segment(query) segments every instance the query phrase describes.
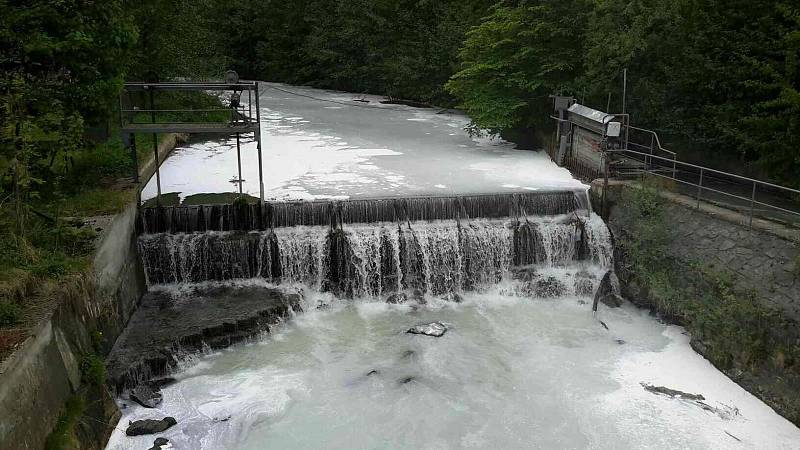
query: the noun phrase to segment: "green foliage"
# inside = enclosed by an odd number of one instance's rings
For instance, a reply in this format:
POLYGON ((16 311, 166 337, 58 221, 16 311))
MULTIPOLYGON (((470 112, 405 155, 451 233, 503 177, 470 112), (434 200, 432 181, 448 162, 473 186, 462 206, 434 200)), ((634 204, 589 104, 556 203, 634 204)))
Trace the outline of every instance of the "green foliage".
POLYGON ((12 302, 8 300, 0 300, 0 326, 7 326, 14 325, 19 319, 21 312, 19 306, 12 302))
POLYGON ((75 430, 83 413, 86 409, 84 398, 77 394, 71 396, 67 401, 54 429, 48 437, 45 446, 45 450, 61 450, 79 447, 75 434, 75 430))
POLYGON ((91 352, 83 356, 81 363, 81 372, 83 381, 93 386, 101 386, 105 383, 106 373, 105 363, 102 358, 95 353, 91 352))
POLYGON ((548 95, 558 92, 575 92, 576 75, 582 73, 584 61, 582 40, 575 37, 585 28, 590 3, 584 0, 521 2, 519 6, 507 6, 504 1, 479 25, 469 31, 459 55, 462 63, 460 71, 453 75, 447 86, 448 90, 462 100, 462 106, 479 126, 497 131, 520 126, 534 126, 549 123, 548 95))
POLYGON ((457 67, 457 53, 467 29, 478 22, 493 2, 489 0, 350 0, 300 0, 291 2, 273 1, 234 0, 217 3, 214 17, 221 21, 227 32, 223 42, 235 68, 245 77, 303 84, 360 92, 380 93, 395 97, 440 104, 453 102, 442 86, 457 67))
POLYGON ((800 8, 791 3, 738 0, 722 2, 717 0, 685 1, 616 0, 580 1, 499 1, 489 16, 469 32, 460 53, 461 70, 454 74, 447 86, 478 125, 498 131, 521 126, 537 129, 549 125, 547 94, 572 94, 591 106, 606 110, 611 93, 610 112, 621 112, 622 70, 628 68, 627 109, 636 124, 658 130, 668 147, 679 150, 682 156, 722 168, 770 178, 790 186, 800 186, 800 94, 800 8))
POLYGON ((664 202, 653 187, 646 185, 639 189, 627 189, 622 200, 629 209, 631 229, 618 243, 627 255, 635 282, 646 287, 647 299, 653 308, 661 314, 683 324, 691 333, 694 340, 703 344, 704 354, 716 365, 724 369, 756 370, 787 369, 795 363, 800 363, 800 348, 794 342, 798 338, 796 327, 776 310, 766 307, 759 301, 754 293, 735 288, 732 275, 724 271, 699 264, 685 265, 671 259, 666 251, 669 244, 668 219, 665 215, 664 202))

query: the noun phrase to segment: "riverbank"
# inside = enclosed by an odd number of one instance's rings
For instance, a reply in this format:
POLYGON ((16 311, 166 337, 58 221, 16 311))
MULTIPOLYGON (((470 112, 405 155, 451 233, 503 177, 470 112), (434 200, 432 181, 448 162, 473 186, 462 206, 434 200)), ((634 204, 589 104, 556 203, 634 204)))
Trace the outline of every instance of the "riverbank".
MULTIPOLYGON (((800 312, 800 245, 793 239, 797 230, 776 230, 775 225, 747 227, 748 219, 730 211, 719 211, 703 204, 699 210, 676 198, 676 194, 661 195, 652 187, 628 183, 612 183, 607 194, 607 223, 615 238, 615 268, 622 284, 623 295, 638 306, 648 308, 667 321, 685 326, 690 333, 692 347, 728 376, 795 424, 800 425, 800 334, 798 324, 800 312)), ((598 201, 602 185, 596 182, 591 190, 598 201)))
MULTIPOLYGON (((130 179, 123 179, 68 199, 62 206, 74 217, 68 220, 56 214, 57 230, 70 230, 80 244, 78 256, 66 260, 55 251, 36 264, 44 264, 47 270, 30 269, 24 265, 3 269, 2 274, 17 285, 5 290, 3 302, 13 301, 19 312, 14 322, 2 324, 0 328, 0 412, 0 447, 5 449, 62 448, 103 449, 120 413, 106 386, 104 358, 126 325, 145 289, 144 277, 136 251, 136 223, 135 186, 130 179)), ((174 136, 167 136, 160 143, 160 152, 168 153, 177 142, 174 136)), ((62 238, 58 245, 77 250, 62 238)), ((34 237, 41 231, 37 228, 28 232, 28 238, 34 237)), ((105 149, 103 159, 112 160, 105 149)), ((34 220, 47 222, 40 217, 34 220)))

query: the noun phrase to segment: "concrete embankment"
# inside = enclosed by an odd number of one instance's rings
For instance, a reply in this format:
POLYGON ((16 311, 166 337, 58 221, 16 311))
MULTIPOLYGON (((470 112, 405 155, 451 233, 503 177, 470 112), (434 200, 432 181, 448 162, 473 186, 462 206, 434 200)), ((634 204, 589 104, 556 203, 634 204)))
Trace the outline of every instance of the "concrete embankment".
MULTIPOLYGON (((65 283, 57 292, 58 305, 49 318, 42 321, 12 355, 0 364, 0 449, 42 449, 63 414, 79 413, 70 439, 77 440, 81 448, 104 448, 119 412, 102 378, 102 359, 110 350, 130 319, 146 289, 142 268, 136 249, 137 206, 132 204, 115 216, 98 221, 102 226, 91 268, 65 283)), ((158 147, 161 158, 165 158, 185 136, 167 134, 158 147)), ((140 170, 140 178, 147 180, 155 171, 155 164, 149 159, 140 170)))
POLYGON ((136 251, 136 206, 132 205, 116 216, 102 233, 91 271, 60 289, 61 300, 50 318, 43 321, 14 354, 1 364, 0 372, 0 449, 43 449, 47 437, 54 428, 67 400, 77 393, 87 398, 92 407, 86 409, 87 421, 82 421, 77 432, 83 448, 102 448, 110 434, 111 426, 118 412, 112 398, 102 385, 89 388, 85 379, 90 356, 107 351, 124 328, 145 289, 143 273, 136 251))
MULTIPOLYGON (((751 228, 748 216, 719 206, 696 201, 680 195, 627 182, 612 182, 606 195, 605 219, 615 239, 615 268, 621 282, 623 296, 640 306, 651 309, 665 319, 685 326, 691 334, 693 347, 732 379, 796 424, 800 424, 800 252, 800 231, 756 218, 751 228)), ((595 182, 592 188, 593 200, 599 212, 603 183, 595 182)))

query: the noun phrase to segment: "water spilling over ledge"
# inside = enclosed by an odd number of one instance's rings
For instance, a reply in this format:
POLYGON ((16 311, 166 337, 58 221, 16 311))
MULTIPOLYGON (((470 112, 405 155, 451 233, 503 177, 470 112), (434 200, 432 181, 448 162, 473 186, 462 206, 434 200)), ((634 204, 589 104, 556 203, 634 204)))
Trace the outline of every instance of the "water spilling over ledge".
POLYGON ((282 227, 324 225, 335 227, 345 224, 366 223, 428 221, 436 220, 516 217, 567 214, 581 211, 584 215, 590 210, 586 190, 562 190, 524 193, 365 199, 333 201, 326 200, 297 202, 270 202, 263 204, 236 204, 147 207, 141 209, 140 216, 141 228, 144 233, 188 233, 210 231, 240 231, 263 230, 282 227))
POLYGON ((138 243, 149 284, 177 283, 257 278, 276 283, 303 283, 344 296, 379 296, 385 293, 407 289, 418 289, 432 295, 469 290, 499 282, 512 266, 538 265, 551 268, 569 266, 581 261, 602 267, 610 265, 611 247, 607 230, 599 216, 560 215, 517 219, 479 219, 468 221, 407 222, 348 226, 339 230, 322 226, 277 228, 272 230, 245 232, 165 233, 142 235, 138 243))

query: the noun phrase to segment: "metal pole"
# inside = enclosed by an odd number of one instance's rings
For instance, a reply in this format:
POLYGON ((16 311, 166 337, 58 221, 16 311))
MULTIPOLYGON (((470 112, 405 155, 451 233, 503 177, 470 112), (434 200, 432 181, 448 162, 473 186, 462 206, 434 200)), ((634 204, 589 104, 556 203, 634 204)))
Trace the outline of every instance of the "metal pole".
POLYGON ((134 178, 134 183, 138 184, 140 182, 139 175, 138 157, 137 152, 135 138, 135 134, 130 132, 128 139, 131 151, 131 156, 133 161, 134 169, 133 180, 134 178))
POLYGON ((700 207, 700 203, 702 187, 703 177, 703 170, 701 167, 700 171, 700 175, 698 187, 697 200, 697 209, 701 208, 700 207))
POLYGON ((609 162, 607 152, 604 151, 602 154, 603 167, 604 173, 604 182, 602 194, 601 209, 601 214, 603 218, 608 218, 606 201, 609 181, 609 162))
POLYGON ((258 81, 256 84, 255 94, 256 102, 256 132, 255 136, 257 141, 258 163, 259 175, 260 201, 263 206, 264 200, 264 187, 263 176, 262 153, 261 131, 260 124, 260 94, 258 81))
POLYGON ((242 176, 241 153, 240 146, 240 133, 236 133, 237 156, 238 166, 238 174, 239 194, 241 195, 243 190, 242 187, 243 183, 242 176))
POLYGON ((622 114, 626 114, 626 102, 627 80, 627 68, 626 68, 624 69, 623 70, 623 85, 622 106, 622 114))
POLYGON ((607 113, 610 112, 610 107, 611 99, 612 95, 610 91, 608 94, 607 105, 606 111, 607 113))
POLYGON ((676 179, 676 165, 677 161, 676 159, 676 155, 673 155, 673 159, 672 178, 675 179, 676 179))
POLYGON ((754 205, 756 193, 756 189, 757 185, 754 181, 753 186, 751 199, 750 208, 749 226, 752 230, 753 217, 754 213, 754 205))
MULTIPOLYGON (((160 164, 158 152, 158 143, 157 134, 153 132, 152 136, 155 167, 157 186, 157 193, 156 202, 157 206, 161 206, 161 194, 160 171, 160 164)), ((151 123, 156 124, 154 101, 154 94, 151 89, 149 92, 150 103, 151 117, 151 123)))

